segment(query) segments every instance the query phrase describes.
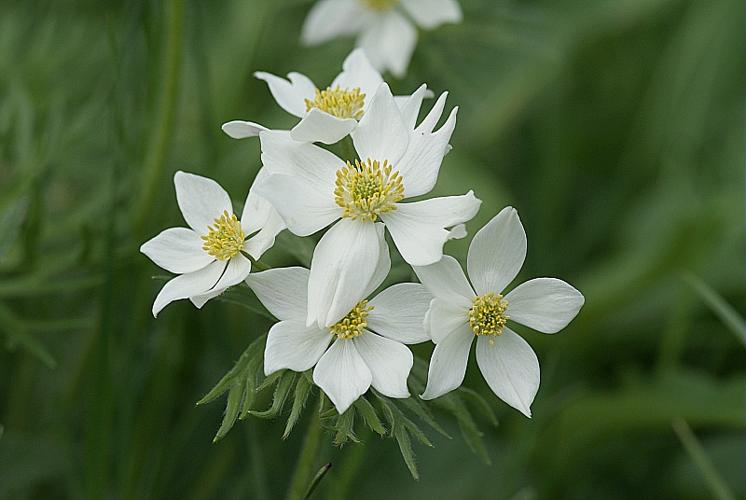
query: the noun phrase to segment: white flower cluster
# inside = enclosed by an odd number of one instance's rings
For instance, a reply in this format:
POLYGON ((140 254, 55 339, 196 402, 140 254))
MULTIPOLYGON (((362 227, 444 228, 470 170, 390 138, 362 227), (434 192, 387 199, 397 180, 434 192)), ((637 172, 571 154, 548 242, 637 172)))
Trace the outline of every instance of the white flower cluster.
MULTIPOLYGON (((472 342, 477 338, 476 361, 486 381, 498 397, 527 416, 539 385, 539 364, 531 347, 510 328, 513 321, 547 334, 564 329, 585 302, 583 296, 569 284, 553 278, 536 278, 504 292, 520 271, 526 255, 526 236, 516 210, 508 206, 476 233, 469 248, 466 277, 456 259, 442 254, 445 241, 466 236, 464 224, 475 216, 481 203, 471 191, 462 195, 406 201, 429 193, 434 187, 456 123, 456 107, 438 128, 448 95, 444 92, 418 124, 419 111, 428 91, 425 84, 408 96, 394 97, 385 81, 359 48, 345 60, 342 73, 323 91, 302 74, 290 73, 287 80, 267 73, 257 73, 282 108, 301 119, 290 131, 272 130, 256 123, 240 121, 227 122, 222 129, 233 138, 260 137, 262 166, 250 190, 240 220, 234 215, 228 194, 212 180, 178 171, 174 178, 178 204, 189 228, 169 228, 143 245, 141 251, 163 268, 179 275, 165 285, 152 305, 154 315, 172 301, 188 298, 198 307, 230 287, 245 281, 268 310, 280 321, 269 330, 264 357, 265 375, 285 369, 301 372, 313 368, 313 381, 325 392, 341 414, 371 387, 391 398, 409 398, 408 379, 414 357, 406 345, 430 341, 435 343, 423 399, 433 399, 462 385, 472 342), (310 268, 293 267, 250 273, 252 263, 273 245, 276 234, 285 229, 302 238, 325 230, 314 250, 310 268), (412 267, 421 283, 397 283, 375 294, 392 267, 386 231, 403 259, 412 267), (329 145, 342 141, 351 147, 343 159, 317 143, 329 145)), ((423 2, 401 1, 406 6, 423 2)))

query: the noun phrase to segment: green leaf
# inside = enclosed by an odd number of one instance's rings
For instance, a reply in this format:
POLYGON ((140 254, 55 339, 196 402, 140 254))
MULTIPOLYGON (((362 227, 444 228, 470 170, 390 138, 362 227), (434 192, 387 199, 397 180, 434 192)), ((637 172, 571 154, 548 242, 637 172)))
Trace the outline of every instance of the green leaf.
POLYGON ((334 439, 334 444, 341 447, 348 441, 352 441, 359 444, 359 440, 354 432, 355 408, 351 405, 343 414, 338 416, 334 425, 333 428, 336 431, 334 439))
POLYGON ((242 354, 231 370, 229 370, 211 390, 197 402, 197 405, 205 404, 213 401, 227 391, 242 378, 245 380, 247 367, 250 361, 256 357, 261 355, 265 336, 262 336, 253 342, 249 346, 242 354))
POLYGON ((434 430, 448 439, 453 439, 435 419, 432 413, 422 400, 415 396, 409 398, 400 400, 401 404, 406 407, 426 423, 434 430))
POLYGON ((282 439, 287 439, 299 418, 305 405, 312 388, 309 378, 305 376, 299 376, 295 387, 292 408, 283 434, 282 439))
POLYGON ((491 460, 489 456, 482 440, 483 433, 478 428, 471 414, 465 404, 456 394, 452 392, 434 400, 433 403, 438 406, 453 414, 456 419, 465 441, 471 450, 481 458, 487 464, 491 464, 491 460))
POLYGON ((489 420, 490 424, 497 427, 499 423, 492 407, 478 392, 464 386, 462 386, 456 391, 469 397, 470 400, 474 402, 476 406, 487 420, 489 420))
POLYGON ((262 411, 249 410, 251 415, 261 418, 273 418, 280 414, 288 397, 289 393, 293 386, 296 377, 296 373, 288 370, 282 372, 274 391, 272 404, 269 409, 262 411))
POLYGON ((233 426, 238 416, 243 392, 243 387, 239 384, 235 384, 229 389, 226 407, 223 420, 212 442, 216 442, 223 438, 230 430, 233 426))
POLYGON ((419 476, 415 456, 413 451, 410 437, 406 430, 402 427, 396 427, 393 433, 393 436, 396 440, 399 446, 400 452, 408 469, 409 469, 410 473, 415 480, 419 480, 419 476))
POLYGON ((374 432, 381 436, 385 436, 386 429, 383 425, 373 405, 362 395, 353 405, 362 418, 364 423, 374 432))

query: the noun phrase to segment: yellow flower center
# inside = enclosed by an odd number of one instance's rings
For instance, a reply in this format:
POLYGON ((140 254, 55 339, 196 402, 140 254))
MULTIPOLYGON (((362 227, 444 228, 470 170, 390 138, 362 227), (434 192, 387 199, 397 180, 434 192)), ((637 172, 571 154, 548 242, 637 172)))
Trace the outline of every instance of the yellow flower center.
POLYGON ((469 324, 475 335, 479 336, 483 335, 496 336, 501 335, 509 317, 506 313, 508 302, 499 294, 495 294, 491 292, 474 298, 473 304, 468 313, 469 324))
POLYGON ((363 0, 363 4, 372 10, 377 11, 383 11, 388 10, 394 7, 401 0, 363 0))
POLYGON ((346 166, 336 172, 335 202, 344 209, 343 217, 375 222, 380 214, 390 212, 396 209, 396 203, 402 200, 404 196, 404 188, 401 177, 385 159, 382 165, 379 161, 369 159, 365 161, 355 160, 354 165, 348 161, 346 166))
POLYGON ((330 332, 335 335, 340 339, 351 339, 361 335, 367 326, 367 318, 369 314, 375 307, 369 306, 367 300, 362 300, 341 320, 330 327, 330 332))
POLYGON ((314 108, 317 108, 335 117, 344 119, 351 118, 358 120, 362 118, 365 99, 365 94, 357 87, 350 90, 343 89, 338 86, 334 88, 328 87, 324 90, 316 89, 314 100, 305 99, 306 109, 307 112, 314 108))
POLYGON ((210 255, 221 261, 225 261, 237 255, 243 247, 246 236, 236 216, 225 211, 222 215, 214 220, 213 226, 208 226, 208 234, 201 237, 204 243, 202 248, 210 255))

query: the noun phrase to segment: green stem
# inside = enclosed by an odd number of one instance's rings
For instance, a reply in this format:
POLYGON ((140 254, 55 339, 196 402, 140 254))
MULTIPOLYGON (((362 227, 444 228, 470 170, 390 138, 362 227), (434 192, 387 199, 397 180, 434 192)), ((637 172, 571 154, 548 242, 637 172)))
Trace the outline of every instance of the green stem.
POLYGON ((304 500, 314 469, 321 439, 322 431, 319 412, 311 411, 312 416, 307 428, 303 443, 293 475, 291 479, 290 486, 286 498, 288 500, 304 500))
POLYGON ((144 162, 143 183, 135 219, 134 228, 137 235, 141 234, 153 207, 172 135, 179 88, 179 74, 181 69, 182 47, 182 38, 184 15, 184 0, 168 0, 165 13, 167 36, 165 49, 162 64, 162 85, 156 117, 156 125, 150 138, 146 157, 144 162))

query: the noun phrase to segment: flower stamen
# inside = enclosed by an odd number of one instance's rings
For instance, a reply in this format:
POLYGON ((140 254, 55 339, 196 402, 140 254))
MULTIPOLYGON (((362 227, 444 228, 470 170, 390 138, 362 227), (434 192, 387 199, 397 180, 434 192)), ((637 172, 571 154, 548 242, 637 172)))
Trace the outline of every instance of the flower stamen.
POLYGON ((314 100, 305 99, 306 111, 316 108, 338 118, 346 119, 351 118, 358 120, 362 118, 365 99, 366 95, 357 87, 350 90, 341 88, 338 86, 334 88, 328 87, 324 90, 316 89, 314 100))
POLYGON ((367 318, 369 314, 374 308, 374 306, 369 306, 367 300, 362 300, 343 318, 329 328, 330 332, 335 335, 340 339, 351 339, 361 335, 367 326, 367 318))
POLYGON ((237 255, 243 247, 246 236, 235 214, 230 214, 225 210, 222 215, 214 220, 213 226, 208 226, 208 234, 201 237, 204 243, 202 248, 210 255, 221 261, 226 261, 237 255))
POLYGON ((475 297, 472 306, 469 310, 468 315, 469 324, 475 335, 500 336, 510 316, 506 314, 508 303, 501 294, 490 293, 475 297))
POLYGON ((346 166, 336 172, 335 202, 344 210, 343 216, 349 218, 375 222, 380 214, 390 212, 396 209, 396 203, 402 200, 404 196, 404 188, 400 174, 385 159, 382 165, 379 161, 369 159, 365 161, 355 160, 354 165, 348 161, 346 166))
POLYGON ((370 9, 376 11, 383 11, 388 10, 394 7, 401 0, 363 0, 363 3, 370 9))

